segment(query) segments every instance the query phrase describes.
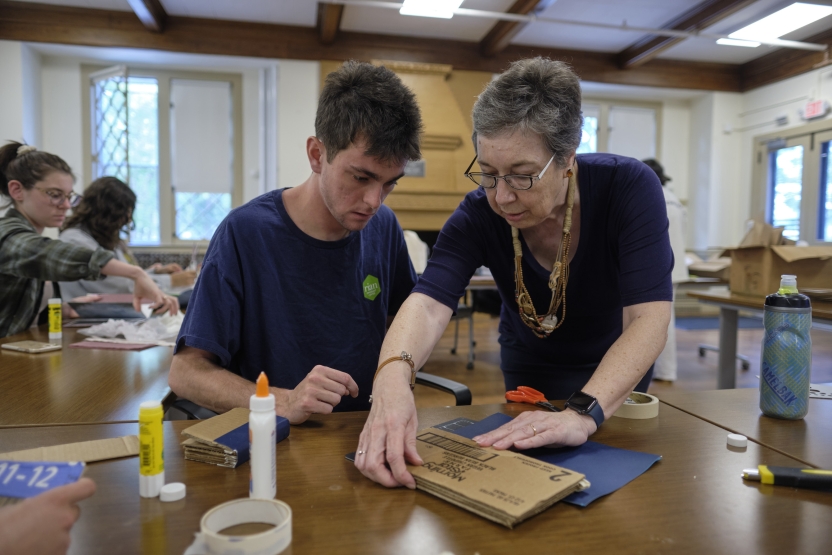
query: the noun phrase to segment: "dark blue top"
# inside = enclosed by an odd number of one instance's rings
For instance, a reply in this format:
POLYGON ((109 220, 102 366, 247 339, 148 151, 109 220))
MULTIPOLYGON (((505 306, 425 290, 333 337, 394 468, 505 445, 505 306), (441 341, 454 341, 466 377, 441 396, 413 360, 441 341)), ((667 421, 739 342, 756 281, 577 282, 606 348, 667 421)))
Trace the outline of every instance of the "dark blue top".
MULTIPOLYGON (((501 363, 508 390, 523 384, 546 392, 548 399, 563 399, 585 384, 609 348, 622 333, 622 307, 648 302, 672 300, 671 272, 673 264, 664 196, 658 179, 652 170, 635 159, 605 154, 578 155, 580 203, 579 242, 570 266, 566 295, 566 317, 563 325, 545 339, 537 338, 520 319, 515 298, 514 260, 510 225, 490 208, 484 190, 479 189, 469 193, 442 229, 427 267, 413 291, 425 294, 454 309, 476 267, 485 266, 491 270, 503 302, 500 325, 501 363)), ((542 268, 530 252, 521 234, 524 280, 538 314, 546 314, 551 298, 548 280, 552 268, 542 268)))
POLYGON ((177 350, 183 343, 218 355, 221 366, 253 382, 262 371, 266 371, 270 385, 293 390, 317 364, 348 372, 359 386, 359 398, 344 397, 334 410, 368 410, 373 378, 386 328, 387 315, 394 315, 409 294, 416 280, 400 227, 392 211, 383 205, 363 230, 338 241, 320 241, 305 234, 290 220, 282 201, 282 189, 261 196, 232 211, 220 225, 212 238, 177 341, 177 350))

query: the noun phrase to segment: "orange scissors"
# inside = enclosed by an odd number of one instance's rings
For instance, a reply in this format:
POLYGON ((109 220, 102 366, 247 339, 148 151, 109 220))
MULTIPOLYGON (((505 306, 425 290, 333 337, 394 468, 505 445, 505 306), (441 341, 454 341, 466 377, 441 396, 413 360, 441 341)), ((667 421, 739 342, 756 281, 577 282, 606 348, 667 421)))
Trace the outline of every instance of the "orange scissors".
POLYGON ((536 405, 547 409, 554 412, 560 412, 560 409, 549 403, 542 393, 530 387, 524 386, 518 386, 517 390, 509 391, 505 394, 506 399, 511 401, 536 405))

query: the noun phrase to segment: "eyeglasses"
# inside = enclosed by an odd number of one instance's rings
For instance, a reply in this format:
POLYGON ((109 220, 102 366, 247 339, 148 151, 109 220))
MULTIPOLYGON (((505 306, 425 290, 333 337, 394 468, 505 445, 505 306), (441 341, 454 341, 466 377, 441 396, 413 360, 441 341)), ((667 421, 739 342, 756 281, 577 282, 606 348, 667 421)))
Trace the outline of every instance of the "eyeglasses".
POLYGON ((62 205, 66 199, 69 203, 70 207, 76 207, 80 202, 82 196, 73 191, 67 194, 55 189, 43 189, 36 187, 35 188, 46 194, 50 199, 50 204, 57 207, 62 205))
POLYGON ((499 179, 503 179, 508 186, 516 190, 527 190, 531 188, 535 181, 541 179, 554 159, 554 153, 550 159, 539 174, 535 176, 531 175, 508 175, 500 176, 477 172, 469 172, 477 158, 477 155, 463 174, 478 185, 486 189, 490 189, 495 188, 499 179))

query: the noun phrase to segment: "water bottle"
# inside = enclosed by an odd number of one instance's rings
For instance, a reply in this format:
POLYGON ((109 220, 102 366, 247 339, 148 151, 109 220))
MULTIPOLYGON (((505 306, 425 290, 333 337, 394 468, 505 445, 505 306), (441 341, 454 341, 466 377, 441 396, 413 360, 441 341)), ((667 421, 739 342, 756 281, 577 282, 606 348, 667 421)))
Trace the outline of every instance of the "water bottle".
POLYGON ((782 275, 779 292, 766 297, 764 309, 764 321, 765 333, 762 344, 760 383, 760 408, 765 415, 777 418, 794 420, 801 419, 807 414, 810 383, 811 353, 811 304, 808 297, 798 293, 795 275, 782 275))

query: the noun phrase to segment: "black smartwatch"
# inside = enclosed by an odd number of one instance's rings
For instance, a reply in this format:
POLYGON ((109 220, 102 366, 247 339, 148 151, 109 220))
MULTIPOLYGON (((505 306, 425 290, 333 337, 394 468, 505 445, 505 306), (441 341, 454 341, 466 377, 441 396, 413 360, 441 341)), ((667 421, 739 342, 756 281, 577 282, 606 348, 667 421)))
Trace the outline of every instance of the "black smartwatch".
POLYGON ((565 407, 573 410, 581 414, 589 415, 595 421, 597 428, 604 422, 605 418, 603 410, 595 397, 582 391, 579 391, 572 394, 566 402, 565 407))

